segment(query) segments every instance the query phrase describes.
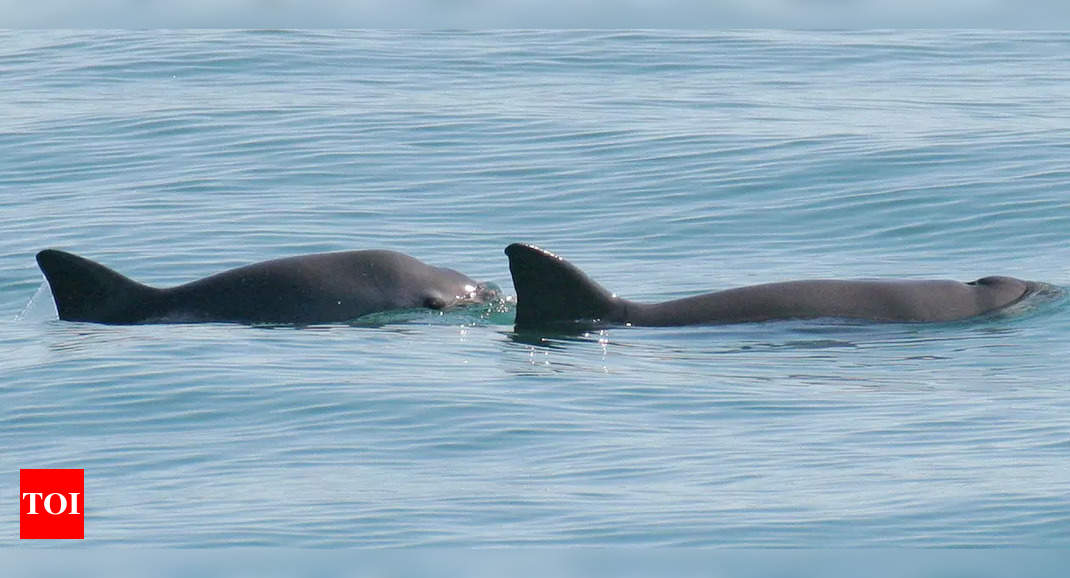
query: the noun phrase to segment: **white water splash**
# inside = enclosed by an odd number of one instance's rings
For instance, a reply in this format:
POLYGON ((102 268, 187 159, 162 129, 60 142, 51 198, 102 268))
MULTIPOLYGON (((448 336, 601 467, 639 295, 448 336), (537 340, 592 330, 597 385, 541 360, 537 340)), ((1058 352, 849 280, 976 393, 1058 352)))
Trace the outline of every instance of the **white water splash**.
POLYGON ((50 291, 49 292, 47 282, 42 282, 37 290, 28 302, 16 316, 14 322, 31 321, 44 321, 58 318, 57 310, 50 291))

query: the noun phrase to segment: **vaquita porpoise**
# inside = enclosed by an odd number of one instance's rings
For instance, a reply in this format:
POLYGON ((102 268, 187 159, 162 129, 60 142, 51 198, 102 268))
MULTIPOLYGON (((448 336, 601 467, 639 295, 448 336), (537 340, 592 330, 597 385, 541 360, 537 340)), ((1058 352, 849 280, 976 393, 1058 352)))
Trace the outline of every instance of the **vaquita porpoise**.
POLYGON ((497 288, 473 280, 455 270, 428 265, 404 253, 382 250, 353 251, 316 254, 277 259, 240 267, 172 288, 155 288, 138 283, 100 264, 63 251, 48 249, 37 254, 36 259, 48 282, 61 320, 112 324, 214 322, 305 324, 349 321, 369 313, 412 308, 442 309, 490 301, 498 296, 497 288))
POLYGON ((619 298, 592 280, 578 268, 562 258, 535 246, 517 243, 505 248, 517 296, 515 325, 518 329, 579 322, 601 325, 670 326, 735 323, 790 319, 843 318, 890 322, 940 322, 964 319, 996 311, 1018 302, 1037 291, 1040 284, 1008 277, 990 276, 966 283, 948 280, 810 280, 780 282, 731 289, 659 303, 640 303, 619 298))

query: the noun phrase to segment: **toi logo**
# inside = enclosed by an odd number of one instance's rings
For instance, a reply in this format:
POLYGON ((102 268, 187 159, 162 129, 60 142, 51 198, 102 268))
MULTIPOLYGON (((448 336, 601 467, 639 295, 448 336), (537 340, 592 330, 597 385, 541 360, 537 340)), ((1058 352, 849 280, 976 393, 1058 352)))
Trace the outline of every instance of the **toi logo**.
POLYGON ((84 469, 20 469, 20 539, 84 539, 84 469))

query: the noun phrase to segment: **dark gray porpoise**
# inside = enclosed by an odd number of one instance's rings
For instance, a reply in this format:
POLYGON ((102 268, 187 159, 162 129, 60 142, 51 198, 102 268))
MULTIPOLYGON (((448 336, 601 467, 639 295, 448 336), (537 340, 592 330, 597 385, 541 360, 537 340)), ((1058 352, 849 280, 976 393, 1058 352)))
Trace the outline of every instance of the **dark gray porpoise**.
POLYGON ((1008 277, 986 277, 967 283, 948 280, 811 280, 774 283, 732 289, 654 304, 644 304, 618 298, 586 276, 581 270, 558 256, 531 245, 513 244, 505 249, 517 294, 516 327, 521 328, 576 322, 593 322, 597 324, 628 324, 640 326, 668 326, 749 322, 784 319, 847 318, 892 322, 931 322, 959 320, 994 311, 1019 301, 1038 290, 1035 283, 1008 277))
POLYGON ((112 324, 167 322, 216 322, 304 324, 347 321, 371 313, 398 309, 421 308, 441 309, 464 304, 478 303, 497 297, 497 291, 453 270, 431 266, 402 253, 380 250, 356 251, 306 255, 262 262, 230 270, 173 288, 159 289, 140 284, 100 264, 66 252, 49 249, 37 253, 37 262, 47 278, 61 319, 112 324))

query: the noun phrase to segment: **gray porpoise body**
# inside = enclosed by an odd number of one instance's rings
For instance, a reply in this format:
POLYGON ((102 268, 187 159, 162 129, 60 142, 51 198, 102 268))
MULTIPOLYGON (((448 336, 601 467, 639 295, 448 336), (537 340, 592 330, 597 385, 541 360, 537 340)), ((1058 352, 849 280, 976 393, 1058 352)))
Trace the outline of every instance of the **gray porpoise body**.
POLYGON ((590 279, 579 269, 564 259, 532 245, 513 244, 505 249, 517 294, 516 326, 520 328, 572 323, 625 324, 640 326, 670 326, 751 322, 786 319, 843 318, 890 322, 934 322, 959 320, 995 311, 1017 302, 1036 291, 1038 284, 1009 277, 990 276, 967 283, 948 280, 810 280, 782 282, 737 288, 654 304, 639 303, 619 298, 590 279))
POLYGON ((100 264, 66 252, 50 249, 39 252, 36 259, 48 281, 61 319, 112 324, 195 322, 219 322, 305 324, 348 321, 375 312, 415 308, 442 309, 459 305, 484 302, 497 296, 497 291, 454 270, 431 266, 403 253, 381 250, 353 251, 307 255, 272 260, 240 267, 172 288, 154 288, 136 282, 100 264))

